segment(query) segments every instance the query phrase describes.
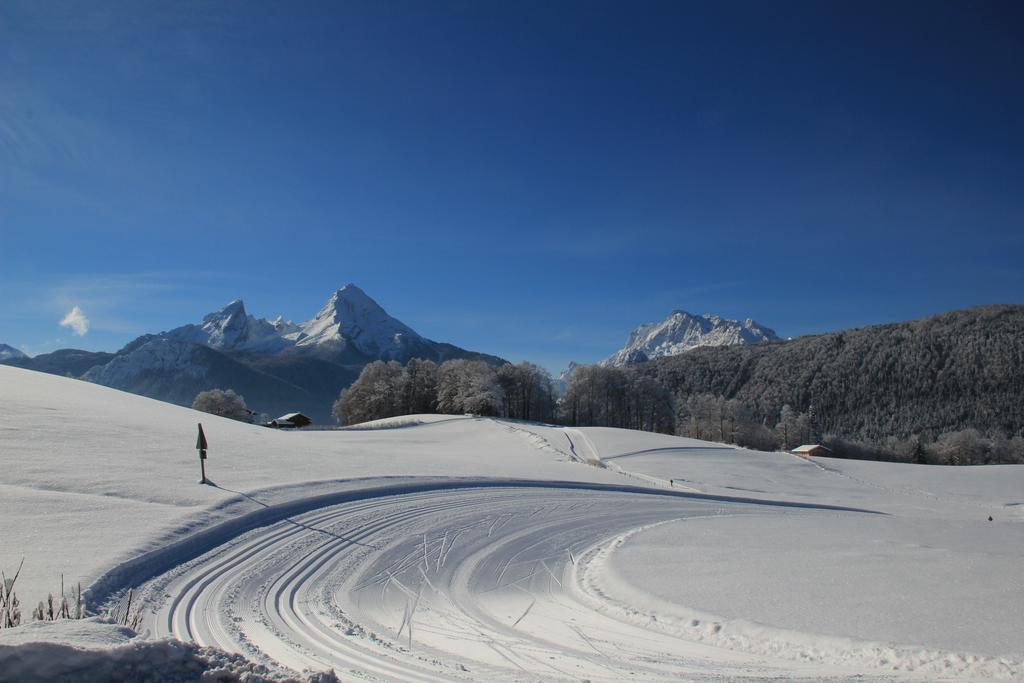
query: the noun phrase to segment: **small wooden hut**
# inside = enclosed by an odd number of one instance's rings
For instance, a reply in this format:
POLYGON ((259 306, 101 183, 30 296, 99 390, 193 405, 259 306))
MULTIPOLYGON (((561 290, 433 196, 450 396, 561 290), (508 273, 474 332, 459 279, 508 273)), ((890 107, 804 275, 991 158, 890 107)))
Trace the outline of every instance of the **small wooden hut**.
POLYGON ((283 415, 271 421, 270 426, 276 428, 291 429, 304 427, 311 424, 311 419, 301 413, 295 412, 283 415))
POLYGON ((819 444, 810 444, 806 445, 802 445, 789 452, 792 454, 805 457, 816 456, 828 456, 832 454, 829 448, 819 444))

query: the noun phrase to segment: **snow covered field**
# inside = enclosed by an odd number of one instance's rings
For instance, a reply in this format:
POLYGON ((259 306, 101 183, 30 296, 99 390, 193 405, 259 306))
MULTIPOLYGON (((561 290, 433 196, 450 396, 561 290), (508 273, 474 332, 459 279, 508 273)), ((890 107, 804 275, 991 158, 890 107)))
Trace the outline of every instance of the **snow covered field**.
MULTIPOLYGON (((417 416, 361 429, 290 433, 249 426, 74 380, 0 366, 0 567, 9 573, 26 557, 18 592, 25 606, 66 584, 83 583, 92 609, 116 600, 129 588, 145 597, 144 637, 172 636, 246 656, 269 674, 333 668, 342 679, 427 680, 704 680, 765 679, 910 680, 1021 679, 1024 673, 1024 466, 945 468, 815 459, 753 452, 682 438, 601 428, 567 429, 468 417, 417 416), (210 444, 209 476, 217 486, 198 485, 195 422, 202 421, 210 444)), ((141 644, 117 627, 90 622, 0 631, 0 662, 30 652, 23 643, 47 639, 119 652, 141 644)), ((174 648, 168 652, 191 665, 215 651, 174 648)))

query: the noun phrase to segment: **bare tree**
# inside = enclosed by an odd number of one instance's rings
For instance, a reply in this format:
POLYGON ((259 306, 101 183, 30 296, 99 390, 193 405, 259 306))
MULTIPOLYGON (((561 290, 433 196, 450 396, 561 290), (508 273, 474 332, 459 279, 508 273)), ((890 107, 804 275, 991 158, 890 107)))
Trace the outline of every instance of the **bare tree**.
POLYGON ((630 427, 629 384, 625 371, 617 367, 591 366, 579 366, 572 374, 562 401, 562 416, 563 420, 575 425, 630 427))
POLYGON ((243 397, 232 390, 213 389, 200 392, 195 398, 192 405, 193 409, 244 422, 252 422, 253 413, 247 407, 243 397))
POLYGON ((515 365, 507 364, 497 369, 497 379, 502 391, 502 414, 507 417, 526 420, 547 421, 552 419, 554 412, 554 400, 551 376, 547 371, 531 363, 523 362, 515 365))

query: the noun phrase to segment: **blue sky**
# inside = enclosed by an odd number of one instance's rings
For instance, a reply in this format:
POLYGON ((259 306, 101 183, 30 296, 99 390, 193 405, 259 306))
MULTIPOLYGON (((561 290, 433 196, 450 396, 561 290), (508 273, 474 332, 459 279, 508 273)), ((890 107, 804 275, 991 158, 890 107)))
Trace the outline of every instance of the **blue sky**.
POLYGON ((1019 3, 867 2, 323 2, 7 2, 0 4, 0 341, 37 353, 63 347, 114 350, 137 335, 182 325, 240 296, 254 315, 305 320, 343 283, 356 282, 393 314, 425 336, 558 369, 572 359, 588 362, 613 352, 637 323, 661 319, 674 308, 759 320, 786 337, 917 317, 966 306, 1024 301, 1024 14, 1019 3), (58 324, 75 305, 90 322, 83 337, 58 324))

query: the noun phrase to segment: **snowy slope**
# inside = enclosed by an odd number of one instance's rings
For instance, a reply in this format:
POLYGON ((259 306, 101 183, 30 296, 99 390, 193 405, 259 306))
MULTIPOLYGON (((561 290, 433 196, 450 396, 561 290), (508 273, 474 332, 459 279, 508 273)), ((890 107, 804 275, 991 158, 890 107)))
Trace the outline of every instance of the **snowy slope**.
POLYGON ((5 542, 0 569, 26 557, 26 575, 18 582, 28 594, 52 589, 64 570, 68 581, 90 581, 132 550, 183 524, 186 518, 237 498, 237 494, 198 485, 198 459, 194 447, 197 422, 203 422, 210 445, 209 473, 217 483, 240 492, 295 487, 297 491, 279 494, 284 498, 301 494, 307 483, 387 476, 483 476, 614 481, 610 473, 572 466, 569 456, 546 453, 533 447, 530 441, 490 421, 462 417, 415 429, 415 449, 407 447, 410 432, 403 430, 306 432, 292 433, 248 425, 77 380, 0 366, 0 454, 5 474, 0 486, 0 518, 5 542), (104 553, 76 553, 76 548, 104 548, 104 553), (37 552, 34 546, 47 538, 47 552, 37 552), (81 519, 93 519, 91 524, 74 523, 81 519))
POLYGON ((27 354, 16 348, 8 345, 0 343, 0 361, 7 360, 24 358, 28 358, 27 354))
MULTIPOLYGON (((191 405, 198 392, 212 388, 231 388, 244 397, 250 409, 274 415, 295 411, 302 411, 326 423, 329 404, 338 391, 330 386, 326 392, 316 393, 282 377, 283 373, 271 373, 204 345, 156 337, 146 341, 128 353, 118 354, 105 364, 91 368, 82 378, 105 386, 129 389, 133 392, 158 398, 181 405, 191 405)), ((321 370, 318 375, 330 380, 332 369, 350 380, 356 373, 332 366, 321 370)))
POLYGON ((662 322, 642 324, 631 332, 624 347, 599 363, 604 366, 617 366, 667 356, 677 355, 701 346, 721 346, 741 344, 751 344, 778 339, 774 331, 749 319, 742 321, 729 320, 716 315, 696 315, 676 309, 662 322))
POLYGON ((0 566, 10 570, 26 557, 19 593, 27 603, 59 583, 82 580, 93 600, 113 598, 129 586, 145 597, 145 630, 244 655, 272 671, 333 668, 345 678, 388 680, 928 680, 1019 679, 1024 671, 1024 588, 1018 579, 1024 548, 1024 466, 944 468, 814 459, 754 452, 677 437, 602 428, 572 429, 458 416, 407 416, 347 430, 289 433, 248 426, 82 382, 0 366, 0 456, 6 477, 0 487, 0 566), (209 474, 216 486, 198 486, 195 422, 202 421, 210 444, 209 474))

